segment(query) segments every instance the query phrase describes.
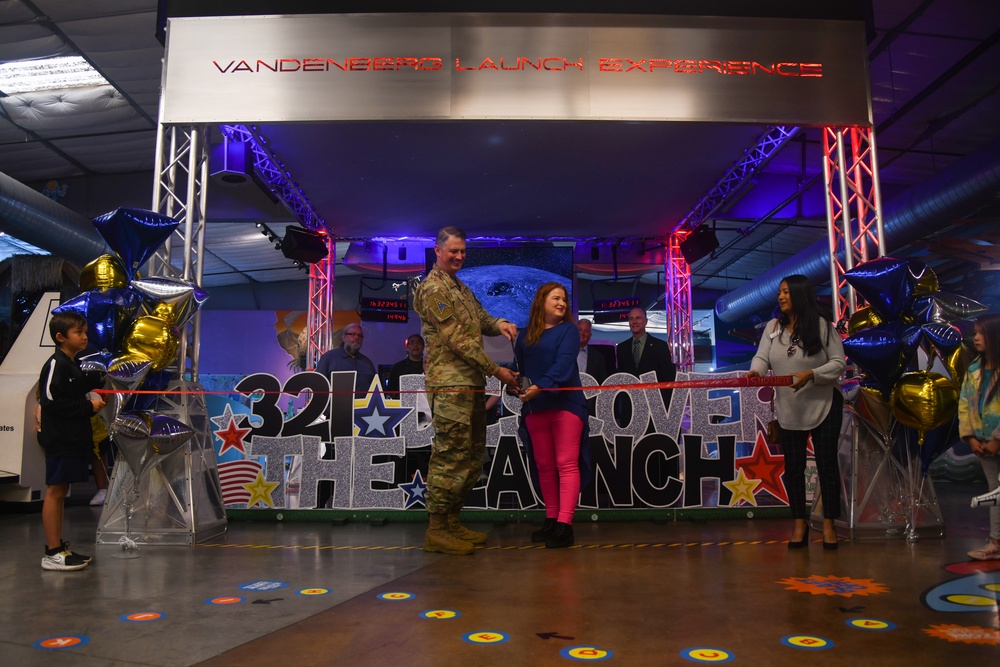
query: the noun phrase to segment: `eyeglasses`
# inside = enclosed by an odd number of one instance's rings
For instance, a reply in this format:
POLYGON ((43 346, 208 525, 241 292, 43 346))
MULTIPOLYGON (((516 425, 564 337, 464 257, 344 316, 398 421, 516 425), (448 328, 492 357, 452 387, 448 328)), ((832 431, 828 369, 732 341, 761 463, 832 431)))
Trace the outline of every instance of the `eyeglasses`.
POLYGON ((787 350, 787 356, 790 357, 794 356, 797 350, 797 346, 800 342, 799 337, 796 335, 791 338, 789 346, 787 350))
POLYGON ((353 337, 364 338, 364 334, 363 334, 356 332, 346 332, 342 335, 345 337, 351 336, 353 337))

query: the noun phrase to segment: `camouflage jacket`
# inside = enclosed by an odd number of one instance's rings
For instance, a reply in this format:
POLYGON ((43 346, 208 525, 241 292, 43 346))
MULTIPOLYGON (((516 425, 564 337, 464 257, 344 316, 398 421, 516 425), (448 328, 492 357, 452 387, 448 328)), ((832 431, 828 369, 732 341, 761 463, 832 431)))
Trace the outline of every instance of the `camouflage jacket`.
POLYGON ((426 346, 427 369, 424 382, 429 387, 464 386, 484 387, 486 376, 492 376, 498 371, 498 365, 485 353, 482 335, 500 335, 499 325, 507 320, 493 317, 484 309, 470 289, 456 277, 454 278, 435 265, 414 294, 414 308, 422 321, 422 331, 426 346))

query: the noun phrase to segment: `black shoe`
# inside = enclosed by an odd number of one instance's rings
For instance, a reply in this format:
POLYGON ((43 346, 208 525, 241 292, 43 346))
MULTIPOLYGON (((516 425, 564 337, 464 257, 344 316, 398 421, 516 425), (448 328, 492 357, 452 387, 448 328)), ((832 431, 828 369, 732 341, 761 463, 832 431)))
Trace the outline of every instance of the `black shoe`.
POLYGON ((800 540, 796 541, 789 540, 788 545, 788 549, 800 549, 808 547, 809 533, 808 528, 804 535, 800 540))
POLYGON ((553 534, 557 522, 555 518, 546 518, 541 529, 534 531, 531 536, 531 542, 544 542, 553 534))
POLYGON ((88 555, 81 554, 71 550, 68 542, 62 540, 61 545, 61 551, 65 551, 69 553, 76 558, 86 563, 90 563, 92 561, 92 557, 88 555))
POLYGON ((572 525, 560 522, 557 522, 554 530, 549 538, 545 540, 545 548, 566 548, 574 545, 574 537, 572 525))
POLYGON ((823 549, 832 551, 833 550, 837 550, 839 542, 838 541, 830 542, 823 541, 823 549))

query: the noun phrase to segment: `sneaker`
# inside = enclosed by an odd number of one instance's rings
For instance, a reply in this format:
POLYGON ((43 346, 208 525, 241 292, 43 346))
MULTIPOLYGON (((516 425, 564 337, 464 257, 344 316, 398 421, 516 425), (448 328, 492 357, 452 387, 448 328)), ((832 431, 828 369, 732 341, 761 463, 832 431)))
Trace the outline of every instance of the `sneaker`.
POLYGON ((71 571, 80 570, 88 566, 87 562, 82 560, 75 556, 71 552, 63 550, 53 555, 46 554, 42 559, 41 564, 42 569, 54 571, 71 571))
POLYGON ((107 494, 107 489, 99 489, 90 501, 88 505, 95 506, 100 506, 104 504, 107 494))
POLYGON ((79 559, 88 564, 92 561, 92 557, 88 555, 82 554, 71 550, 68 542, 64 541, 61 544, 61 550, 68 552, 74 557, 79 559))
POLYGON ((968 552, 968 556, 975 560, 1000 560, 1000 543, 997 542, 991 539, 986 545, 978 549, 968 552))

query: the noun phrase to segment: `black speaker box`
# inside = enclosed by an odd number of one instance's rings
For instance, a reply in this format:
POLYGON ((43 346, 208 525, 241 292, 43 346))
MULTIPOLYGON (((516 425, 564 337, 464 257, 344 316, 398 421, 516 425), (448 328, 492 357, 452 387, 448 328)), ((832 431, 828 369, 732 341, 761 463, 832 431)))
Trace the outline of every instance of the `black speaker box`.
POLYGON ((687 263, 692 264, 713 252, 719 246, 719 242, 715 234, 714 230, 707 226, 703 225, 694 230, 686 239, 679 244, 679 248, 687 263))
POLYGON ((281 252, 287 258, 308 263, 315 263, 320 261, 328 255, 328 250, 323 236, 315 232, 299 227, 290 226, 285 229, 285 234, 281 242, 281 252))

